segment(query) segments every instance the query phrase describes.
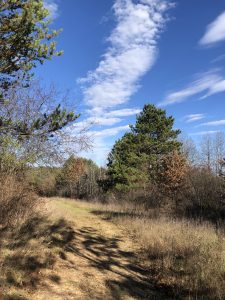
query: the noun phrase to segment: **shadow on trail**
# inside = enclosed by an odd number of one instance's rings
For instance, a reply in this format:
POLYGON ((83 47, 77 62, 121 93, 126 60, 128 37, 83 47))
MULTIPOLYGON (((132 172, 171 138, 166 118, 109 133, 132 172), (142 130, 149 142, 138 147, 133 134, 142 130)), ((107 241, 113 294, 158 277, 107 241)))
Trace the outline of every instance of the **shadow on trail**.
MULTIPOLYGON (((105 283, 110 293, 110 299, 123 299, 125 295, 133 296, 136 299, 161 299, 159 296, 160 292, 157 292, 157 298, 154 298, 156 291, 147 278, 148 271, 132 262, 136 256, 132 251, 121 251, 119 244, 122 238, 118 237, 104 238, 97 231, 90 227, 83 227, 75 233, 76 238, 80 240, 80 242, 66 247, 66 251, 74 253, 89 261, 90 266, 101 271, 102 273, 111 272, 119 276, 117 280, 112 280, 106 279, 105 283)), ((107 278, 110 278, 109 273, 107 278)))
MULTIPOLYGON (((1 264, 0 287, 4 287, 4 290, 8 290, 9 287, 19 290, 26 288, 33 291, 39 288, 40 283, 47 280, 41 272, 48 269, 53 271, 57 258, 56 252, 61 256, 65 255, 65 247, 74 240, 74 230, 70 223, 63 219, 59 219, 55 221, 50 220, 44 216, 36 216, 24 223, 21 227, 12 229, 10 228, 4 228, 0 229, 0 239, 2 242, 0 246, 0 251, 1 255, 0 260, 1 264)), ((20 300, 27 298, 15 292, 15 294, 4 294, 3 299, 20 300)), ((48 279, 48 280, 57 284, 60 284, 61 278, 53 273, 48 279)))
MULTIPOLYGON (((120 236, 109 237, 103 236, 96 230, 92 227, 82 227, 79 229, 74 229, 74 224, 62 219, 53 222, 43 217, 35 217, 19 229, 11 237, 11 242, 7 245, 11 254, 5 257, 4 264, 9 270, 13 270, 16 272, 9 272, 6 277, 7 283, 18 288, 22 288, 27 287, 37 291, 41 286, 46 288, 53 293, 52 299, 57 296, 65 300, 61 287, 56 294, 52 288, 52 284, 61 286, 63 279, 54 273, 54 267, 56 262, 61 260, 70 263, 71 257, 79 256, 86 260, 91 269, 87 271, 86 279, 90 275, 90 280, 95 281, 95 274, 93 269, 99 270, 101 274, 105 275, 105 282, 108 292, 107 299, 121 300, 128 296, 138 299, 183 299, 178 297, 171 297, 171 291, 162 286, 157 286, 157 283, 152 281, 150 275, 151 271, 142 267, 138 262, 136 254, 132 251, 126 251, 122 250, 120 245, 122 237, 120 236), (21 249, 25 249, 30 247, 30 243, 35 240, 48 251, 43 251, 35 248, 33 251, 21 252, 21 249), (45 269, 52 270, 51 274, 46 277, 40 272, 45 269), (23 281, 19 283, 13 273, 20 273, 23 281)), ((102 295, 98 294, 98 287, 87 289, 88 280, 80 287, 85 295, 84 299, 103 299, 102 295)), ((73 262, 70 267, 76 269, 77 265, 73 262)), ((6 299, 20 299, 15 297, 6 299)))

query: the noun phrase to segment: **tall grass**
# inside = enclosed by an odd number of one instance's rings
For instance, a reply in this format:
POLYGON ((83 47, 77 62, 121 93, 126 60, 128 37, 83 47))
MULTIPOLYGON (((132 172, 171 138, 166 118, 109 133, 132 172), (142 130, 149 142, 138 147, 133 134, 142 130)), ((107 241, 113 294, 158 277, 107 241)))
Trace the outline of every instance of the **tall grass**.
POLYGON ((149 281, 154 282, 156 286, 162 288, 168 292, 168 297, 174 297, 174 299, 225 299, 225 238, 223 233, 217 231, 210 223, 198 223, 195 221, 174 219, 166 217, 160 217, 152 212, 148 213, 140 208, 135 207, 132 211, 132 206, 106 205, 103 207, 98 204, 96 212, 100 213, 100 211, 109 219, 113 219, 124 228, 138 245, 140 250, 138 256, 143 265, 149 272, 149 281))

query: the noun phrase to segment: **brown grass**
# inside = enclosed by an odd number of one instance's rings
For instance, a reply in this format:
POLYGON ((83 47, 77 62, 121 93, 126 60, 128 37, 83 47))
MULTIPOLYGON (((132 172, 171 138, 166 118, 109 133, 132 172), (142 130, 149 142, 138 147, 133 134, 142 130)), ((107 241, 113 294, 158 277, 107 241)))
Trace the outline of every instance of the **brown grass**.
POLYGON ((224 284, 225 286, 225 246, 223 238, 209 225, 199 225, 185 221, 176 221, 163 219, 151 220, 130 219, 126 218, 120 222, 127 228, 140 244, 141 253, 146 260, 149 268, 155 273, 154 276, 160 284, 173 288, 174 293, 178 295, 183 292, 195 296, 216 296, 216 299, 224 299, 225 293, 224 284))
POLYGON ((159 286, 164 286, 168 293, 179 299, 225 299, 225 238, 223 233, 215 229, 211 224, 207 223, 198 224, 197 222, 185 220, 175 220, 164 217, 157 217, 158 213, 144 211, 140 208, 129 206, 128 207, 112 204, 103 206, 99 205, 95 206, 94 212, 99 215, 103 215, 106 220, 113 220, 127 231, 132 239, 139 244, 139 258, 143 264, 149 271, 149 280, 154 282, 159 286))
POLYGON ((32 299, 27 296, 27 292, 35 290, 39 286, 40 282, 45 280, 44 272, 49 269, 52 270, 60 254, 72 239, 74 232, 69 223, 63 219, 57 219, 53 220, 42 214, 29 219, 22 225, 10 230, 5 228, 0 231, 1 244, 0 251, 0 267, 1 265, 0 282, 1 290, 3 291, 4 299, 32 299))
POLYGON ((185 220, 175 220, 164 217, 158 217, 153 211, 147 212, 141 207, 125 204, 121 206, 117 204, 105 205, 61 199, 52 199, 46 206, 51 216, 44 215, 32 217, 22 225, 12 230, 0 229, 1 246, 0 251, 0 285, 4 292, 4 299, 66 299, 121 299, 190 299, 225 299, 225 242, 223 233, 218 231, 211 225, 206 223, 202 224, 185 220))

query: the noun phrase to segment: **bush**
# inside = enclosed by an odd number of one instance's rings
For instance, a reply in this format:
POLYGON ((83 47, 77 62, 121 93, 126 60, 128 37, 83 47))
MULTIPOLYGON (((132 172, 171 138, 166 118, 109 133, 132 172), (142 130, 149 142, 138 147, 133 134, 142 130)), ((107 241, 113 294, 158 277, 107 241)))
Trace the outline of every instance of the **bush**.
POLYGON ((204 168, 191 168, 186 177, 186 184, 179 196, 179 206, 180 212, 183 212, 186 216, 198 218, 203 219, 208 219, 217 222, 225 217, 225 181, 208 170, 204 168))
POLYGON ((34 167, 29 169, 26 175, 27 179, 27 180, 32 187, 38 195, 43 196, 49 197, 57 195, 56 182, 56 177, 60 172, 59 168, 41 167, 34 168, 34 167))
POLYGON ((0 224, 3 226, 14 226, 23 223, 32 213, 33 215, 34 210, 38 203, 36 194, 27 186, 27 184, 17 179, 15 175, 5 175, 1 174, 0 181, 0 224))

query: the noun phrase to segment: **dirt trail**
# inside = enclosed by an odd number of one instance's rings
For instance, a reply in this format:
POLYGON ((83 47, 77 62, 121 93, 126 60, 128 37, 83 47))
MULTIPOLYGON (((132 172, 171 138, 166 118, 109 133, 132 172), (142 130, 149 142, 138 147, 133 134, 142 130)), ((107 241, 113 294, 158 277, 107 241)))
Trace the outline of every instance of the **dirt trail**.
POLYGON ((147 278, 145 270, 137 264, 136 255, 137 248, 126 235, 124 231, 115 224, 94 213, 90 208, 84 206, 78 202, 66 200, 55 199, 48 202, 48 208, 54 216, 61 217, 72 222, 72 224, 69 232, 65 232, 65 236, 70 236, 70 242, 66 244, 63 250, 60 254, 60 258, 56 263, 53 270, 44 271, 43 277, 49 279, 39 286, 38 290, 32 297, 32 299, 43 300, 56 300, 61 299, 65 300, 84 299, 104 299, 108 300, 113 299, 121 300, 136 299, 160 299, 152 287, 147 278))

